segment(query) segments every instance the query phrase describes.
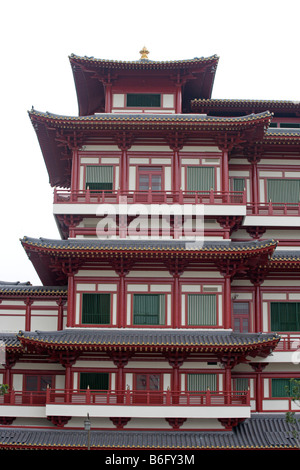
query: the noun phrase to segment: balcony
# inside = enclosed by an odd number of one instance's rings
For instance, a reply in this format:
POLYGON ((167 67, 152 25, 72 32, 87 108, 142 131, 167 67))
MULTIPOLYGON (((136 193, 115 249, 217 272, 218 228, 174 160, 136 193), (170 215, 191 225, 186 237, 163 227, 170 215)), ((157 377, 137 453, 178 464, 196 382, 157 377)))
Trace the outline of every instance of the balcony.
POLYGON ((246 193, 242 191, 170 191, 128 191, 88 190, 65 190, 54 188, 54 204, 132 204, 192 204, 215 205, 245 206, 246 202, 246 193))
POLYGON ((123 391, 106 391, 49 389, 45 392, 25 392, 11 391, 7 394, 0 397, 0 416, 5 417, 20 416, 33 417, 52 416, 83 417, 87 415, 98 417, 166 418, 244 418, 250 416, 250 397, 249 392, 216 392, 212 391, 200 392, 173 392, 169 391, 155 392, 127 390, 123 391))
POLYGON ((298 227, 300 223, 300 203, 277 203, 270 201, 267 203, 256 203, 258 204, 250 203, 247 204, 247 213, 244 221, 244 225, 251 226, 282 226, 298 227))
POLYGON ((192 206, 197 207, 198 212, 201 205, 203 205, 203 216, 242 216, 246 215, 246 193, 242 191, 152 191, 130 191, 84 190, 67 190, 54 188, 54 206, 53 210, 55 215, 65 215, 69 214, 78 215, 98 215, 100 205, 110 205, 114 206, 114 213, 118 214, 118 204, 120 212, 126 210, 126 206, 132 215, 132 209, 135 204, 138 209, 142 204, 146 207, 152 205, 170 206, 175 205, 193 209, 192 206))

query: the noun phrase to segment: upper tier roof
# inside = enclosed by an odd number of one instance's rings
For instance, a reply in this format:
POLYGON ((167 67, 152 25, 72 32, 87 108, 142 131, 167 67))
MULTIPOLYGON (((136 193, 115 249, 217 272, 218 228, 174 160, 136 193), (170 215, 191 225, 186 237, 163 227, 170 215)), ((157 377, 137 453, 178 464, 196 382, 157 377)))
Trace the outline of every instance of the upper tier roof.
POLYGON ((108 81, 117 80, 124 78, 132 80, 139 80, 143 77, 158 79, 165 78, 175 87, 177 79, 182 83, 183 95, 183 103, 187 103, 194 98, 210 98, 211 94, 217 66, 219 58, 215 55, 207 58, 201 57, 187 60, 157 61, 146 59, 142 59, 134 61, 125 61, 98 59, 91 57, 82 57, 72 54, 69 58, 72 68, 77 96, 79 111, 79 115, 88 115, 98 112, 103 112, 105 104, 105 86, 108 81))

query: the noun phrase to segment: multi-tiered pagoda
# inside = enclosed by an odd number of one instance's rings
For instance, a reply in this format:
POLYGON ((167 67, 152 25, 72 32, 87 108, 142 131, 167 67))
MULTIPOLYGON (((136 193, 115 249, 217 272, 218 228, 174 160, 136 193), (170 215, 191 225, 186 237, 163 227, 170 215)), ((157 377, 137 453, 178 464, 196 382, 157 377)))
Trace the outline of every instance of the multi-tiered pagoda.
POLYGON ((298 353, 300 342, 300 103, 282 101, 212 100, 213 83, 218 63, 216 56, 174 61, 154 61, 144 48, 138 61, 116 61, 70 55, 70 60, 78 100, 79 116, 63 116, 32 109, 29 114, 54 191, 53 213, 61 236, 59 240, 25 236, 20 241, 42 284, 2 281, 0 285, 0 323, 2 351, 0 378, 8 391, 0 396, 0 448, 39 449, 193 449, 297 448, 297 442, 286 420, 286 413, 300 411, 287 389, 291 389, 292 379, 300 379, 298 353), (90 422, 91 430, 84 430, 84 422, 90 422))

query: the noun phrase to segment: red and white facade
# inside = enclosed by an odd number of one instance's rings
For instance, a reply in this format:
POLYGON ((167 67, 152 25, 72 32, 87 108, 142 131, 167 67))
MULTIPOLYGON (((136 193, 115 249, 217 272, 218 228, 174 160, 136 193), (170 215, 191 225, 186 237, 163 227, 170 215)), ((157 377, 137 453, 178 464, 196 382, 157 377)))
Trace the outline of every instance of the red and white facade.
POLYGON ((84 418, 89 415, 95 437, 100 432, 131 437, 133 432, 177 433, 181 435, 232 432, 248 420, 300 410, 290 397, 281 394, 289 379, 300 379, 299 359, 300 335, 300 223, 300 105, 292 102, 213 100, 211 96, 218 57, 169 62, 156 62, 144 57, 135 62, 108 61, 71 55, 70 60, 78 98, 79 116, 72 117, 40 112, 32 109, 29 113, 54 190, 53 213, 61 235, 61 240, 24 237, 21 242, 43 285, 1 283, 0 288, 0 329, 5 358, 0 369, 0 380, 9 386, 9 393, 0 397, 0 422, 3 428, 13 430, 56 430, 68 442, 63 431, 82 430, 84 418), (182 219, 173 212, 175 208, 184 212, 198 209, 201 214, 201 241, 194 241, 196 218, 190 219, 183 234, 182 219))

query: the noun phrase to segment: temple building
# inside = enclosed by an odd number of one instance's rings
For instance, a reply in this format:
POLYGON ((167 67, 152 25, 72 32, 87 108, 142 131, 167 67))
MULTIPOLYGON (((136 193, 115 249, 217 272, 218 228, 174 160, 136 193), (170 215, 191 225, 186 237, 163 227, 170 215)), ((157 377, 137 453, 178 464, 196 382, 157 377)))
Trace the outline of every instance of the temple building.
POLYGON ((291 392, 293 379, 300 380, 300 103, 288 101, 212 99, 213 86, 218 64, 218 56, 171 61, 153 61, 144 47, 136 61, 108 60, 73 55, 69 57, 78 103, 78 116, 65 116, 30 109, 29 115, 53 189, 53 213, 61 239, 48 239, 46 234, 26 234, 20 241, 42 284, 36 285, 16 279, 0 281, 0 333, 1 349, 0 383, 7 386, 7 393, 0 394, 0 449, 207 449, 296 449, 298 445, 292 427, 286 420, 286 412, 299 414, 300 409, 291 392))

